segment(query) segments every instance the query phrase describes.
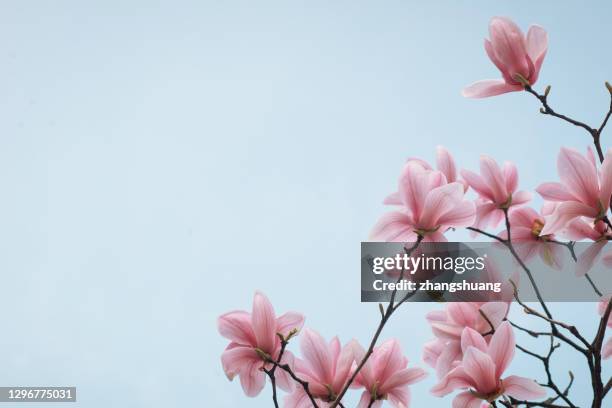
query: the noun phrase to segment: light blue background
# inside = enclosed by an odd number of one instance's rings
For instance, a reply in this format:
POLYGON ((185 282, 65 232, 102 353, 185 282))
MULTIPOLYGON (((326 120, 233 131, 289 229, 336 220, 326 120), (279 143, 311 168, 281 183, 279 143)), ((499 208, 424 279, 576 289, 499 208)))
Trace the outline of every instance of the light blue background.
MULTIPOLYGON (((609 104, 603 82, 611 77, 609 2, 433 2, 265 2, 177 1, 33 2, 3 1, 0 5, 0 235, 1 385, 77 385, 80 407, 264 407, 271 406, 269 388, 257 399, 247 400, 237 382, 227 382, 218 359, 226 343, 216 332, 216 316, 231 309, 249 309, 255 288, 268 293, 279 313, 293 308, 307 314, 307 325, 326 335, 368 342, 379 315, 376 305, 359 303, 359 243, 385 209, 380 202, 394 187, 405 157, 420 156, 432 161, 436 144, 448 146, 462 167, 476 169, 480 152, 517 163, 523 189, 556 179, 555 158, 560 144, 584 149, 590 141, 584 132, 539 114, 535 99, 518 93, 480 101, 462 99, 460 89, 474 80, 498 76, 481 47, 491 15, 510 15, 524 28, 536 21, 550 32, 550 49, 537 88, 552 84, 552 106, 597 125, 609 104)), ((413 364, 422 365, 420 345, 432 336, 423 315, 437 305, 407 305, 388 326, 382 337, 398 336, 413 364)), ((568 355, 553 367, 562 385, 569 367, 579 374, 574 392, 579 402, 590 396, 581 358, 568 355)), ((561 317, 576 318, 590 335, 596 320, 594 304, 554 306, 561 317)), ((428 395, 434 376, 413 388, 414 407, 446 405, 428 395)), ((540 373, 538 364, 519 356, 508 373, 540 373)), ((612 130, 603 136, 604 145, 612 145, 612 130)))

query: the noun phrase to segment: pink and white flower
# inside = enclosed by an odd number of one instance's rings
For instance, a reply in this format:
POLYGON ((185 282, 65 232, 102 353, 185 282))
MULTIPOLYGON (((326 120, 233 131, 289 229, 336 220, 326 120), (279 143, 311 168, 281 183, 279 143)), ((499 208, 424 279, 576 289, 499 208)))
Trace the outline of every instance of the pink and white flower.
MULTIPOLYGON (((334 337, 328 344, 320 334, 310 329, 305 329, 301 335, 300 344, 303 359, 296 359, 294 370, 297 376, 309 384, 309 390, 313 397, 320 401, 318 405, 322 408, 328 407, 337 397, 351 376, 351 369, 354 362, 357 342, 353 340, 342 347, 338 338, 334 337)), ((301 387, 297 387, 293 393, 287 396, 284 401, 286 408, 310 408, 312 404, 308 396, 301 387)))
MULTIPOLYGON (((227 377, 231 380, 238 374, 245 394, 250 397, 257 396, 265 385, 265 374, 262 369, 269 369, 273 366, 262 357, 266 355, 277 361, 281 348, 281 344, 277 332, 286 337, 293 331, 298 331, 303 327, 304 317, 301 313, 288 312, 276 318, 273 307, 266 296, 260 292, 256 292, 253 301, 252 312, 240 311, 234 311, 221 315, 217 322, 219 334, 230 340, 230 343, 222 354, 221 358, 223 369, 227 377)), ((282 370, 276 370, 275 374, 278 386, 287 391, 293 390, 294 384, 288 374, 282 370)), ((293 366, 293 355, 288 351, 284 351, 281 362, 293 366)))
POLYGON ((489 24, 489 31, 490 39, 485 39, 484 46, 488 56, 501 73, 503 79, 477 81, 463 90, 463 96, 471 98, 481 98, 493 96, 509 92, 523 90, 525 84, 533 85, 537 81, 542 64, 547 51, 548 39, 546 31, 540 26, 532 25, 525 36, 517 25, 510 19, 503 17, 494 17, 489 24))
POLYGON ((463 357, 460 363, 454 368, 436 385, 431 390, 435 396, 444 396, 457 389, 464 390, 456 395, 453 401, 453 407, 479 408, 483 401, 491 402, 503 395, 510 396, 520 400, 527 400, 543 398, 546 394, 545 390, 534 381, 523 377, 511 375, 502 379, 503 374, 512 360, 515 352, 515 342, 513 330, 508 322, 503 322, 496 330, 488 344, 483 336, 478 332, 470 328, 464 329, 461 338, 461 345, 463 357))
POLYGON ((504 219, 504 214, 503 210, 526 203, 531 199, 531 194, 524 191, 517 191, 518 185, 518 172, 515 165, 510 162, 506 162, 501 169, 493 158, 483 154, 480 159, 480 175, 467 170, 462 170, 461 174, 464 179, 474 191, 478 194, 479 198, 477 201, 475 227, 481 229, 487 228, 488 226, 495 227, 504 219))
POLYGON ((464 186, 458 182, 447 183, 446 178, 442 172, 424 168, 422 164, 414 161, 409 161, 405 166, 399 181, 399 185, 397 197, 400 209, 385 214, 374 227, 369 238, 374 241, 383 241, 408 242, 415 241, 418 236, 422 236, 425 241, 447 241, 443 234, 450 227, 467 227, 473 223, 475 214, 474 204, 464 198, 464 186))
MULTIPOLYGON (((365 388, 357 408, 366 408, 370 407, 379 408, 384 400, 388 400, 391 406, 398 408, 408 408, 410 404, 410 394, 409 385, 419 381, 426 377, 425 371, 420 368, 407 368, 408 360, 402 353, 399 341, 392 339, 384 342, 373 350, 371 355, 355 378, 354 388, 365 388)), ((356 355, 356 362, 362 361, 366 351, 358 344, 356 355)))
POLYGON ((612 195, 612 150, 608 151, 599 171, 597 169, 592 151, 585 157, 576 150, 562 147, 557 160, 557 166, 560 182, 548 182, 542 184, 535 190, 546 200, 560 203, 551 215, 547 217, 545 226, 542 231, 543 235, 554 233, 559 231, 566 227, 569 222, 579 217, 586 217, 597 221, 606 216, 610 207, 610 199, 612 195))

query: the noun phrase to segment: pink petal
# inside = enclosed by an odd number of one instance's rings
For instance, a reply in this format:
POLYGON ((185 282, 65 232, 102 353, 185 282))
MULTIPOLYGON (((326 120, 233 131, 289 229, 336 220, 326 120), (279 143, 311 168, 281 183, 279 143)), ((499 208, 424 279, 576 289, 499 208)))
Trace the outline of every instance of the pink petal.
POLYGON ((405 212, 394 211, 384 214, 372 229, 369 239, 373 241, 392 242, 408 242, 413 241, 416 237, 411 217, 405 212))
POLYGON ((516 227, 522 227, 526 228, 530 230, 532 228, 535 221, 542 218, 536 211, 529 207, 519 207, 521 208, 512 209, 509 216, 512 229, 512 233, 516 227))
POLYGON ((455 163, 453 158, 449 152, 445 148, 441 146, 437 146, 436 151, 437 166, 438 170, 442 172, 445 176, 448 183, 455 182, 457 179, 457 175, 455 163))
POLYGON ((578 255, 578 259, 576 265, 576 276, 584 276, 593 266, 596 261, 599 257, 603 249, 606 245, 608 241, 598 241, 600 242, 595 242, 588 246, 583 252, 578 255))
POLYGON ((508 199, 510 194, 507 190, 505 180, 499 167, 495 160, 488 156, 482 155, 480 159, 480 171, 483 179, 492 191, 494 200, 498 204, 505 203, 508 199))
POLYGON ((462 199, 464 193, 463 190, 463 186, 459 183, 451 183, 432 189, 427 195, 425 200, 422 214, 420 218, 417 222, 419 227, 425 229, 434 229, 440 225, 439 219, 451 211, 458 201, 462 199))
POLYGON ((403 204, 401 198, 399 194, 399 192, 394 192, 388 196, 383 200, 383 204, 388 205, 401 205, 403 204))
MULTIPOLYGON (((509 309, 509 305, 504 302, 488 302, 480 307, 480 310, 486 315, 488 319, 493 325, 496 329, 500 325, 507 315, 509 309)), ((486 325, 486 330, 490 329, 489 324, 484 318, 480 315, 481 320, 480 325, 486 325)))
POLYGON ((339 392, 344 385, 347 381, 350 375, 350 371, 352 366, 355 361, 355 357, 357 345, 357 342, 353 340, 344 346, 341 350, 338 359, 336 363, 336 368, 333 379, 332 383, 332 387, 334 391, 339 392))
POLYGON ((605 359, 612 357, 612 338, 609 338, 603 347, 602 352, 602 357, 605 359))
POLYGON ((536 81, 545 56, 547 52, 548 42, 548 36, 546 31, 540 25, 531 25, 527 33, 526 42, 526 47, 527 53, 532 61, 535 69, 534 76, 530 78, 532 85, 536 81))
POLYGON ((499 209, 496 204, 492 203, 479 203, 476 208, 476 216, 475 227, 481 229, 485 229, 489 226, 495 228, 504 217, 502 210, 499 209))
POLYGON ((505 162, 502 171, 506 184, 506 188, 509 193, 513 193, 517 189, 518 185, 518 172, 516 167, 514 163, 509 162, 505 162))
MULTIPOLYGON (((469 201, 464 200, 456 203, 452 209, 438 219, 439 224, 446 227, 455 227, 457 228, 470 226, 474 224, 476 217, 476 207, 474 203, 469 201)), ((460 183, 456 183, 461 185, 461 189, 463 187, 460 183)))
POLYGON ((291 331, 295 329, 299 331, 303 326, 305 318, 301 313, 295 312, 288 312, 277 318, 276 323, 276 332, 281 334, 286 337, 291 331))
POLYGON ((494 196, 492 191, 489 186, 481 176, 475 173, 468 170, 462 170, 461 174, 464 179, 469 185, 473 189, 482 197, 487 199, 494 202, 494 196))
POLYGON ((577 198, 567 190, 567 189, 563 184, 556 182, 547 182, 539 185, 535 190, 541 195, 544 200, 559 202, 568 201, 577 201, 577 198))
POLYGON ((325 341, 320 334, 310 329, 305 329, 301 335, 300 347, 306 363, 320 383, 331 384, 332 380, 332 356, 325 341))
POLYGON ((583 203, 591 206, 595 205, 598 197, 599 190, 597 181, 598 179, 596 172, 587 159, 576 150, 567 148, 561 148, 557 162, 558 173, 562 183, 568 188, 569 192, 579 199, 583 203))
POLYGON ((309 398, 306 394, 301 387, 297 387, 294 392, 284 397, 284 408, 311 408, 312 404, 309 398))
POLYGON ((423 347, 423 352, 422 357, 423 361, 431 367, 435 368, 438 360, 441 354, 446 347, 444 342, 438 339, 434 339, 425 343, 423 347))
POLYGON ((464 328, 455 324, 451 324, 439 322, 432 322, 431 327, 432 331, 436 337, 452 340, 456 340, 460 338, 463 329, 464 328))
POLYGON ((407 408, 410 406, 411 394, 409 388, 404 388, 400 389, 396 388, 394 391, 389 393, 387 397, 392 407, 397 408, 407 408))
POLYGON ((461 338, 461 349, 465 352, 470 348, 468 347, 473 347, 483 352, 487 352, 487 344, 484 338, 481 334, 470 328, 466 327, 463 331, 461 338))
POLYGON ((531 60, 528 58, 524 36, 520 29, 514 22, 507 18, 503 17, 493 17, 489 25, 489 32, 491 44, 495 54, 511 77, 518 73, 522 74, 525 78, 529 78, 531 72, 530 67, 531 60))
POLYGON ((393 391, 398 388, 402 388, 406 386, 420 381, 424 379, 428 375, 423 369, 419 368, 405 368, 394 373, 385 381, 381 382, 380 393, 384 395, 393 391))
POLYGON ((488 352, 492 359, 496 367, 496 378, 499 378, 506 369, 514 357, 515 347, 515 343, 514 334, 512 328, 508 322, 502 322, 496 330, 491 339, 488 352))
POLYGON ((449 317, 452 321, 458 325, 463 326, 473 326, 478 316, 478 313, 476 305, 471 303, 465 302, 455 302, 447 304, 447 312, 449 317))
POLYGON ((469 391, 465 391, 456 395, 452 402, 452 408, 480 408, 482 400, 476 397, 469 391))
POLYGON ((265 380, 266 376, 264 372, 260 370, 261 366, 256 362, 250 362, 241 370, 240 375, 240 379, 241 385, 245 393, 249 397, 255 397, 261 392, 265 385, 265 380))
POLYGON ((463 89, 462 95, 467 98, 482 98, 494 96, 510 92, 523 90, 522 85, 516 85, 508 84, 503 80, 481 80, 476 82, 475 82, 463 89))
POLYGON ((579 202, 571 201, 560 203, 552 215, 546 217, 546 221, 544 227, 539 235, 547 235, 552 234, 566 227, 570 221, 578 217, 583 216, 592 218, 596 216, 597 211, 591 207, 579 202))
POLYGON ((433 387, 430 391, 433 395, 438 397, 442 397, 450 393, 454 390, 460 388, 467 388, 473 386, 474 382, 471 377, 467 374, 462 366, 458 366, 453 369, 437 384, 433 387))
POLYGON ((484 47, 487 55, 494 64, 500 71, 504 79, 505 83, 512 83, 513 81, 511 75, 508 71, 506 66, 499 60, 492 45, 490 40, 486 39, 484 41, 484 47))
POLYGON ((513 375, 503 379, 503 386, 506 394, 520 400, 540 399, 546 396, 546 390, 534 381, 526 378, 513 375))
POLYGON ((602 205, 604 209, 608 209, 610 205, 610 198, 612 194, 612 150, 608 150, 605 157, 600 170, 600 193, 599 198, 602 205))
POLYGON ((459 341, 449 341, 437 360, 435 367, 437 377, 442 378, 454 367, 456 362, 460 361, 462 358, 462 352, 461 347, 459 341))
POLYGON ((253 300, 252 321, 253 330, 254 332, 258 347, 264 351, 271 353, 274 349, 277 337, 276 334, 276 317, 273 307, 267 297, 262 292, 256 292, 253 300))
POLYGON ((374 405, 370 405, 371 397, 371 396, 370 392, 366 391, 365 390, 362 394, 358 404, 356 408, 364 408, 377 407, 381 407, 382 405, 382 401, 377 401, 372 404, 374 405))
POLYGON ((578 218, 573 220, 568 223, 566 227, 563 231, 563 235, 567 237, 568 239, 577 241, 585 239, 589 239, 595 241, 601 237, 599 232, 594 229, 592 223, 583 220, 578 218))
POLYGON ((483 393, 488 393, 496 390, 498 377, 496 375, 496 368, 495 364, 489 355, 481 351, 474 347, 470 347, 464 352, 464 356, 462 364, 466 374, 471 377, 475 385, 476 390, 483 393))
POLYGON ((523 191, 519 191, 514 193, 513 192, 511 204, 513 206, 517 206, 528 202, 531 200, 532 196, 530 192, 523 191))
MULTIPOLYGON (((286 371, 279 368, 278 367, 275 371, 276 380, 278 387, 287 392, 291 392, 294 390, 296 383, 286 371)), ((293 370, 295 365, 295 358, 293 354, 289 351, 285 351, 281 360, 281 364, 288 364, 293 370)))
POLYGON ((406 366, 405 365, 400 357, 403 356, 399 342, 395 339, 389 339, 380 345, 376 350, 374 373, 377 381, 384 383, 391 375, 406 366))
POLYGON ((602 258, 602 263, 608 268, 612 268, 612 252, 608 251, 602 258))
POLYGON ((438 171, 425 170, 420 164, 410 161, 405 165, 403 173, 400 179, 399 188, 399 193, 403 202, 408 208, 415 219, 419 219, 427 195, 431 190, 444 184, 446 180, 443 174, 438 171))
POLYGON ((262 361, 252 347, 238 345, 235 343, 231 343, 221 355, 221 360, 224 372, 231 381, 235 376, 239 374, 244 367, 254 362, 258 362, 262 366, 262 361))
POLYGON ((222 315, 218 318, 217 323, 219 333, 224 337, 239 344, 246 345, 255 346, 256 343, 251 324, 251 317, 250 313, 243 311, 233 311, 222 315))

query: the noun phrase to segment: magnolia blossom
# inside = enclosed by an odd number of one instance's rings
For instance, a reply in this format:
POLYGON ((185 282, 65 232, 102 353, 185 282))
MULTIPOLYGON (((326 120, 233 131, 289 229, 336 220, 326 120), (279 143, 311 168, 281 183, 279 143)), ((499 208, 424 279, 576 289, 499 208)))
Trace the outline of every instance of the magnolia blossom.
POLYGON ((504 302, 489 302, 485 303, 469 302, 456 302, 448 304, 445 310, 438 310, 430 312, 426 315, 436 339, 426 344, 423 353, 423 360, 435 370, 438 378, 445 376, 454 366, 456 362, 462 359, 461 337, 465 328, 471 328, 481 333, 485 333, 491 330, 491 323, 495 329, 501 324, 508 312, 509 304, 504 302))
POLYGON ((546 200, 560 203, 555 210, 547 219, 541 234, 547 235, 561 230, 572 220, 581 216, 597 220, 603 219, 609 210, 612 193, 612 150, 608 151, 599 171, 597 170, 594 158, 590 150, 586 157, 576 150, 562 147, 557 160, 557 166, 560 182, 549 182, 541 184, 537 189, 538 193, 546 200))
MULTIPOLYGON (((300 346, 304 360, 296 359, 294 371, 299 378, 308 382, 310 393, 317 399, 321 401, 318 405, 323 408, 329 406, 339 394, 347 382, 351 374, 351 369, 355 359, 356 341, 352 341, 342 347, 338 338, 334 337, 328 344, 319 333, 306 328, 301 335, 300 346)), ((308 396, 301 387, 296 387, 295 392, 285 397, 285 408, 304 408, 313 406, 308 396)))
POLYGON ((496 227, 503 220, 504 216, 503 210, 526 203, 531 199, 531 194, 524 191, 516 191, 518 187, 518 172, 515 165, 507 161, 501 169, 494 159, 483 154, 480 159, 480 175, 467 170, 462 170, 461 175, 469 185, 479 196, 477 202, 475 227, 483 229, 489 226, 496 227))
POLYGON ((513 330, 508 322, 503 322, 496 330, 488 344, 483 336, 478 332, 470 328, 464 329, 461 338, 461 345, 463 356, 461 362, 446 375, 431 391, 435 396, 444 396, 457 389, 465 390, 455 396, 452 407, 460 407, 473 408, 480 407, 483 401, 491 402, 503 395, 510 396, 520 400, 540 399, 546 395, 545 389, 534 381, 526 378, 512 375, 501 379, 502 375, 512 360, 515 352, 515 342, 513 330))
MULTIPOLYGON (((602 357, 605 359, 612 357, 612 338, 609 338, 602 348, 602 357)), ((607 307, 610 296, 604 296, 598 304, 598 311, 600 316, 603 316, 607 307)), ((608 328, 612 328, 612 312, 608 318, 607 325, 608 328)))
MULTIPOLYGON (((277 318, 272 305, 264 294, 256 292, 253 300, 252 313, 244 311, 233 311, 220 316, 218 320, 218 330, 221 335, 231 341, 221 356, 222 365, 225 373, 231 381, 238 374, 245 394, 250 397, 258 395, 265 385, 265 374, 262 369, 269 369, 273 366, 265 360, 266 355, 276 360, 280 354, 281 345, 277 333, 287 337, 291 333, 301 329, 304 321, 303 315, 295 312, 288 312, 277 318)), ((285 371, 278 369, 275 374, 278 386, 287 391, 293 390, 294 383, 285 371)), ((293 366, 294 356, 288 351, 284 351, 281 363, 293 366)))
MULTIPOLYGON (((407 368, 408 360, 403 355, 398 340, 391 339, 374 348, 373 352, 356 377, 353 388, 365 388, 357 408, 381 407, 383 400, 388 400, 393 407, 400 408, 408 408, 410 401, 410 390, 407 386, 423 379, 426 375, 425 371, 419 368, 407 368)), ((356 351, 356 361, 362 361, 366 351, 358 344, 356 351)))
MULTIPOLYGON (((436 162, 437 170, 443 174, 447 183, 458 182, 462 183, 464 186, 464 190, 467 190, 468 186, 466 182, 458 178, 457 170, 454 159, 448 150, 441 146, 436 146, 436 162)), ((402 205, 402 200, 399 192, 395 192, 386 197, 383 203, 389 205, 402 205)), ((415 163, 421 165, 426 170, 433 170, 432 166, 427 162, 419 158, 409 158, 406 163, 415 163)))
POLYGON ((399 181, 399 185, 397 197, 401 206, 398 210, 385 214, 374 227, 370 235, 370 239, 376 241, 387 241, 408 242, 416 240, 418 234, 426 241, 447 241, 443 234, 450 227, 466 227, 472 224, 474 220, 475 209, 474 204, 464 199, 464 187, 461 183, 455 182, 447 183, 447 179, 441 171, 429 170, 419 163, 414 161, 409 161, 405 166, 399 181))
POLYGON ((517 25, 509 19, 504 17, 494 17, 489 24, 489 31, 490 39, 485 39, 484 46, 488 56, 502 74, 503 79, 477 81, 463 90, 464 97, 480 98, 493 96, 513 91, 523 90, 526 84, 532 85, 537 81, 542 64, 547 51, 548 39, 546 31, 541 26, 531 25, 526 37, 517 25))
MULTIPOLYGON (((547 264, 558 270, 563 268, 564 248, 558 245, 549 242, 555 239, 554 234, 543 235, 542 230, 545 225, 545 217, 551 214, 555 206, 547 204, 543 206, 541 214, 529 207, 521 207, 514 210, 509 214, 509 219, 511 227, 511 237, 519 256, 525 263, 537 255, 547 264)), ((505 230, 500 236, 505 239, 509 236, 505 230)))

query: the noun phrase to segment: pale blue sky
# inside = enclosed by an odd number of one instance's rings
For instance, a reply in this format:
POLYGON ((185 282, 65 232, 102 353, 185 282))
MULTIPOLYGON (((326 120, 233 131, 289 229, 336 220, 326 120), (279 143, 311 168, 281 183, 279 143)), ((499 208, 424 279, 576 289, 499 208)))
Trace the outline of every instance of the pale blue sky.
MULTIPOLYGON (((584 149, 589 141, 585 133, 539 114, 536 101, 524 93, 478 101, 462 99, 460 89, 474 80, 498 76, 481 47, 491 15, 510 15, 524 28, 536 21, 550 32, 550 47, 538 88, 552 83, 551 104, 590 123, 599 122, 609 102, 603 81, 612 80, 609 17, 612 12, 609 2, 497 1, 460 2, 436 1, 373 2, 107 1, 94 4, 76 1, 38 2, 3 1, 0 7, 0 169, 0 269, 4 278, 0 291, 2 320, 0 385, 76 385, 81 407, 270 407, 269 390, 253 401, 244 397, 238 383, 226 381, 218 360, 226 342, 216 334, 215 317, 231 309, 249 309, 255 288, 266 292, 280 312, 295 308, 307 314, 307 325, 329 336, 368 341, 379 316, 377 306, 359 304, 359 244, 384 209, 380 200, 393 189, 404 158, 417 155, 432 160, 436 144, 448 146, 462 166, 475 170, 481 152, 518 163, 523 189, 532 189, 542 181, 556 180, 555 159, 560 144, 584 149)), ((407 305, 390 324, 381 337, 399 337, 413 364, 422 365, 420 347, 431 335, 423 316, 436 305, 407 305)), ((594 329, 594 304, 555 307, 564 316, 579 317, 588 331, 594 329)), ((433 379, 412 388, 416 407, 437 403, 427 392, 433 379)), ((527 360, 518 358, 509 372, 536 372, 527 360)), ((555 366, 557 375, 583 361, 569 357, 555 366)), ((579 375, 576 392, 584 398, 588 380, 579 375)), ((612 147, 612 130, 602 139, 612 147)))

